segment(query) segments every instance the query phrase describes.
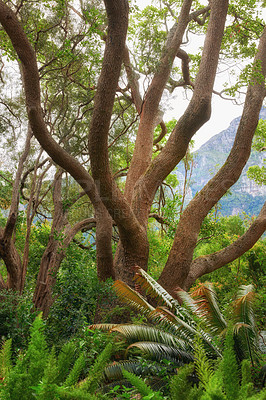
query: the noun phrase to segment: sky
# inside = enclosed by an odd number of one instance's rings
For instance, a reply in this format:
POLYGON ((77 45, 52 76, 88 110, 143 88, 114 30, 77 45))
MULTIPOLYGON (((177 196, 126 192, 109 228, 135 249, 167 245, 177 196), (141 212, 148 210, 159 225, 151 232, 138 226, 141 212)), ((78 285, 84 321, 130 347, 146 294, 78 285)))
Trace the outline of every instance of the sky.
MULTIPOLYGON (((212 100, 212 112, 210 120, 199 130, 193 138, 194 142, 194 150, 196 150, 204 143, 213 136, 228 128, 232 120, 242 114, 243 107, 243 103, 238 105, 234 104, 231 100, 225 100, 214 94, 212 100)), ((169 102, 169 106, 164 115, 165 122, 173 118, 177 119, 182 115, 186 108, 189 100, 185 98, 184 93, 174 91, 175 97, 169 102)), ((218 74, 215 82, 214 89, 218 91, 222 88, 221 84, 227 77, 227 72, 218 74)), ((143 8, 152 3, 151 0, 135 0, 139 7, 143 8)), ((262 11, 263 18, 266 22, 266 7, 262 11)), ((202 1, 206 2, 207 5, 207 1, 202 1)))

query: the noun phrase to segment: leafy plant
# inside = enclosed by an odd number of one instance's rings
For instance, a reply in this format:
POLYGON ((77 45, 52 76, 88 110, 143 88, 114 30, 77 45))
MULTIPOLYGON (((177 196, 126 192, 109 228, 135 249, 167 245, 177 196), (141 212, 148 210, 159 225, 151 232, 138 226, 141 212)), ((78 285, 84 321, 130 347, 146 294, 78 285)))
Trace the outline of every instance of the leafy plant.
MULTIPOLYGON (((195 361, 195 371, 201 386, 205 389, 212 387, 213 393, 223 398, 223 394, 220 389, 221 381, 221 375, 215 372, 215 367, 212 360, 221 359, 224 337, 228 329, 228 324, 219 307, 217 297, 213 286, 209 283, 202 284, 190 294, 180 290, 177 295, 184 301, 182 306, 152 278, 140 268, 136 268, 136 282, 147 295, 149 299, 154 299, 152 304, 143 296, 122 282, 116 280, 114 287, 119 298, 144 316, 150 324, 97 324, 90 327, 92 329, 102 329, 116 334, 125 340, 126 346, 124 358, 129 359, 128 363, 121 361, 107 368, 105 373, 109 380, 121 379, 121 371, 123 367, 137 375, 143 375, 148 374, 138 362, 135 355, 141 354, 144 359, 160 363, 164 360, 168 360, 178 368, 195 361), (157 307, 153 306, 154 302, 158 303, 157 307)), ((249 285, 240 287, 236 300, 230 304, 231 309, 230 316, 234 323, 231 335, 225 340, 224 366, 228 361, 228 372, 232 366, 232 373, 224 374, 226 383, 226 377, 230 378, 237 371, 241 361, 247 359, 251 362, 258 362, 260 358, 257 347, 257 334, 255 324, 253 306, 255 297, 253 287, 249 285), (228 345, 229 337, 231 341, 228 345)), ((196 396, 197 391, 191 384, 191 388, 196 396)), ((240 391, 236 384, 236 390, 240 391)), ((232 393, 231 398, 235 397, 232 393)))
POLYGON ((31 329, 31 337, 26 353, 19 355, 12 367, 11 360, 11 340, 7 340, 3 345, 0 354, 0 400, 8 399, 11 400, 23 399, 27 400, 34 399, 44 400, 65 399, 92 399, 101 398, 100 393, 99 396, 94 393, 96 388, 100 383, 104 367, 111 357, 113 347, 110 342, 101 354, 97 358, 88 375, 81 383, 79 381, 83 375, 84 371, 86 357, 82 351, 79 355, 77 347, 72 343, 65 344, 57 358, 54 346, 50 351, 47 347, 44 332, 44 323, 40 314, 35 320, 31 329))

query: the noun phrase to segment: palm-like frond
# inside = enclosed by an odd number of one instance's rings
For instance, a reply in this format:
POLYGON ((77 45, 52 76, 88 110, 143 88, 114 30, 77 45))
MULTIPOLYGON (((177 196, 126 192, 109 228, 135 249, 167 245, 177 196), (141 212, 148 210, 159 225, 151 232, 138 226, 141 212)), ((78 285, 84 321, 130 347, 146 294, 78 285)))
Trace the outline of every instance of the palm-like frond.
POLYGON ((204 320, 210 331, 219 334, 224 331, 227 325, 225 320, 221 312, 217 301, 217 297, 216 293, 212 284, 208 282, 202 284, 199 288, 192 292, 191 297, 192 301, 188 301, 189 294, 185 294, 180 291, 180 296, 189 307, 192 308, 192 302, 194 303, 193 311, 201 318, 204 320))
POLYGON ((104 331, 110 331, 114 328, 120 324, 118 324, 102 323, 100 324, 93 324, 89 326, 88 325, 88 329, 93 330, 98 329, 104 331))
POLYGON ((112 364, 107 366, 104 371, 104 376, 105 380, 109 382, 121 380, 123 377, 123 372, 122 374, 123 369, 125 369, 137 375, 141 375, 144 374, 144 367, 142 367, 141 363, 137 361, 121 361, 120 363, 116 362, 112 364))
POLYGON ((156 342, 137 342, 132 344, 128 347, 127 351, 134 347, 140 349, 142 353, 147 354, 152 360, 160 361, 164 359, 171 361, 178 365, 192 362, 193 358, 191 354, 182 350, 181 350, 176 347, 156 342))
POLYGON ((176 316, 165 308, 159 307, 151 314, 151 318, 155 321, 159 322, 163 326, 167 328, 172 334, 178 336, 179 340, 185 344, 185 348, 187 349, 190 347, 193 352, 194 348, 194 340, 196 335, 201 337, 207 347, 208 351, 217 355, 221 356, 220 350, 214 343, 213 339, 208 333, 203 330, 198 328, 193 320, 190 324, 188 324, 176 316))
POLYGON ((178 338, 173 335, 162 330, 156 328, 152 326, 142 325, 133 325, 127 324, 129 325, 119 325, 111 330, 117 332, 118 332, 124 336, 129 344, 141 341, 149 341, 156 342, 172 346, 184 348, 184 342, 180 341, 178 338))
POLYGON ((255 296, 253 285, 241 285, 238 292, 237 298, 233 303, 233 309, 234 317, 236 322, 242 322, 250 325, 255 327, 255 323, 253 307, 255 296))
POLYGON ((162 305, 166 306, 170 309, 180 308, 178 301, 171 296, 163 287, 159 284, 147 273, 142 269, 139 267, 135 267, 136 272, 134 278, 137 283, 140 284, 141 288, 145 291, 147 295, 149 295, 157 300, 160 305, 162 305))
POLYGON ((255 296, 252 285, 244 285, 239 288, 237 299, 233 303, 233 312, 235 323, 234 331, 235 345, 236 351, 240 360, 245 358, 249 358, 252 362, 259 357, 258 335, 257 334, 254 315, 253 307, 255 296))
POLYGON ((154 322, 159 324, 162 327, 167 329, 171 333, 179 336, 184 341, 189 342, 194 339, 194 335, 198 333, 194 327, 193 328, 194 323, 189 325, 184 321, 179 318, 166 308, 162 307, 157 307, 154 311, 149 314, 149 318, 154 322))
POLYGON ((129 305, 139 312, 144 313, 142 314, 146 315, 152 311, 153 311, 154 307, 149 304, 141 295, 131 288, 125 283, 121 281, 117 280, 118 281, 115 281, 113 286, 119 298, 125 303, 129 305))

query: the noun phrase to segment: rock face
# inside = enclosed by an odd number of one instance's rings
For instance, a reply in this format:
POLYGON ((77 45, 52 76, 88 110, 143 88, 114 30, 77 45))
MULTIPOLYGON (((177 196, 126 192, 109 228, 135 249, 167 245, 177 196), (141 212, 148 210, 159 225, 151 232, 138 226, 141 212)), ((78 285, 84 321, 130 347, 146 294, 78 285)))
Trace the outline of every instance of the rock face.
MULTIPOLYGON (((201 189, 224 163, 232 147, 240 120, 240 116, 232 121, 227 129, 214 136, 201 146, 199 150, 194 153, 194 163, 191 184, 191 190, 193 196, 201 189)), ((221 206, 221 214, 228 215, 240 214, 245 212, 251 215, 258 215, 266 197, 266 186, 262 186, 256 185, 253 181, 249 180, 246 174, 249 167, 253 165, 257 165, 262 166, 265 156, 265 152, 252 151, 250 158, 244 169, 238 182, 231 188, 230 193, 223 197, 220 202, 221 206)), ((266 120, 266 108, 262 108, 260 115, 260 119, 266 120)), ((182 164, 177 169, 179 173, 185 174, 182 164)))

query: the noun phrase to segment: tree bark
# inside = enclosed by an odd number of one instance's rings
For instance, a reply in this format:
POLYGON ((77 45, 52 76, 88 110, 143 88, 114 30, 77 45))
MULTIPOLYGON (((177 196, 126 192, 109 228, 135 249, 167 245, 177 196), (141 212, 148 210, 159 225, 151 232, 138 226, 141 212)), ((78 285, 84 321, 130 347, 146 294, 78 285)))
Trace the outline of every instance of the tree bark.
POLYGON ((212 254, 194 259, 191 264, 188 276, 187 277, 183 286, 185 290, 188 290, 195 280, 205 274, 210 273, 220 268, 233 261, 242 255, 247 251, 252 248, 259 238, 262 236, 266 229, 266 201, 259 215, 246 232, 234 242, 228 246, 221 250, 212 254))
MULTIPOLYGON (((0 21, 11 40, 13 46, 21 62, 21 68, 25 92, 27 112, 32 131, 34 135, 42 147, 50 156, 55 163, 67 171, 83 189, 89 197, 95 210, 99 207, 100 211, 102 209, 101 200, 96 186, 89 172, 71 155, 64 150, 51 136, 44 121, 41 105, 40 94, 39 73, 35 53, 26 36, 14 12, 2 1, 0 1, 0 21)), ((111 240, 105 242, 109 256, 106 260, 106 264, 104 267, 106 271, 110 268, 111 240)), ((109 1, 108 3, 111 9, 117 9, 117 2, 109 1)), ((103 267, 103 257, 101 266, 103 267)))
POLYGON ((19 200, 19 190, 23 169, 24 164, 28 156, 30 148, 30 143, 32 135, 30 127, 28 127, 27 135, 23 152, 19 160, 15 180, 13 186, 12 196, 10 208, 9 213, 6 224, 4 228, 0 230, 0 256, 3 260, 5 264, 7 271, 8 277, 6 285, 7 289, 21 290, 23 269, 20 255, 16 248, 13 237, 14 232, 18 214, 19 200))
POLYGON ((182 215, 178 226, 176 232, 173 245, 170 252, 166 265, 159 279, 160 284, 161 284, 173 293, 176 286, 184 287, 188 285, 187 281, 190 271, 193 255, 201 225, 204 219, 210 210, 239 178, 242 171, 250 155, 252 140, 258 123, 259 115, 265 95, 266 55, 266 28, 265 28, 259 44, 258 52, 255 58, 254 65, 254 78, 248 88, 243 112, 232 149, 225 163, 218 172, 193 199, 189 204, 182 215), (259 71, 265 82, 260 81, 256 81, 256 75, 259 71), (258 60, 261 67, 260 71, 257 70, 258 60))

